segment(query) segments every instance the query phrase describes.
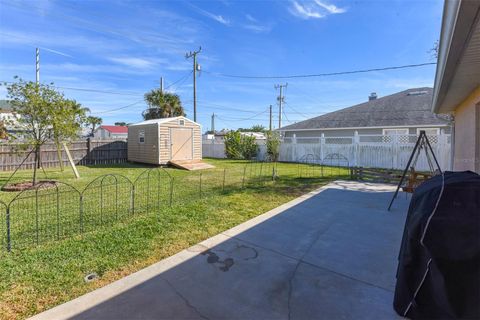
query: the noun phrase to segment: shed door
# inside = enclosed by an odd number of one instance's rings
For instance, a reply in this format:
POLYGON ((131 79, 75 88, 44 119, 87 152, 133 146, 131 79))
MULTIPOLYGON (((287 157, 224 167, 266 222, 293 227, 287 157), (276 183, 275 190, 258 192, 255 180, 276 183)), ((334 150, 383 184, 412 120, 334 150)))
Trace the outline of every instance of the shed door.
POLYGON ((171 140, 171 160, 193 160, 193 130, 190 128, 170 128, 171 140))

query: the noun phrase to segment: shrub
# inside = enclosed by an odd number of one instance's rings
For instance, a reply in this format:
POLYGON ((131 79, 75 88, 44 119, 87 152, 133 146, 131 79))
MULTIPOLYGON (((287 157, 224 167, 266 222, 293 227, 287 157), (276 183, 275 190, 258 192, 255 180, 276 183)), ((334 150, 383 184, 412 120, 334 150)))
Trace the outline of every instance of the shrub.
POLYGON ((266 134, 266 139, 267 137, 266 143, 267 153, 270 160, 275 162, 278 161, 280 149, 280 142, 281 144, 279 132, 273 131, 268 131, 266 134))
POLYGON ((248 159, 249 160, 257 156, 258 150, 258 144, 257 146, 255 137, 251 136, 247 136, 243 135, 241 141, 242 151, 242 155, 244 159, 248 159))
POLYGON ((258 151, 258 147, 255 140, 255 137, 247 136, 242 135, 239 131, 230 131, 225 137, 225 153, 228 159, 251 159, 256 156, 258 151))

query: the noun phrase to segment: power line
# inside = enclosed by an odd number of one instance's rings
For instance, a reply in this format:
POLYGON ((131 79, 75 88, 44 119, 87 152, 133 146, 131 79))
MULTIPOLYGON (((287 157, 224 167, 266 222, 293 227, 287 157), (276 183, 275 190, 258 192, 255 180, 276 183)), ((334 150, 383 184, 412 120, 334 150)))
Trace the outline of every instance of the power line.
POLYGON ((413 64, 406 65, 377 68, 358 70, 345 71, 328 73, 309 74, 291 75, 262 76, 240 75, 228 74, 212 72, 204 70, 204 72, 213 75, 232 78, 253 79, 280 79, 299 78, 322 77, 342 75, 352 74, 373 72, 378 71, 382 71, 402 69, 411 68, 421 67, 431 65, 435 65, 437 62, 431 62, 427 63, 413 64))
POLYGON ((289 107, 291 110, 297 114, 306 118, 310 118, 310 116, 308 116, 298 111, 292 107, 289 103, 285 102, 285 105, 289 107))
POLYGON ((103 114, 112 112, 127 108, 140 103, 141 102, 145 101, 144 100, 140 100, 138 101, 133 103, 125 106, 112 109, 98 112, 92 112, 92 114, 103 114))
POLYGON ((181 82, 185 81, 193 72, 193 70, 190 71, 185 75, 179 79, 175 81, 166 87, 165 86, 165 90, 166 90, 178 83, 181 82))
MULTIPOLYGON (((143 93, 125 92, 110 91, 102 90, 87 88, 67 87, 62 86, 50 85, 50 87, 61 89, 79 91, 89 92, 102 93, 117 95, 121 95, 136 96, 143 95, 143 93)), ((11 84, 16 83, 11 81, 6 81, 0 80, 0 82, 11 84)))
POLYGON ((246 118, 234 118, 226 117, 226 118, 216 115, 216 117, 227 121, 243 121, 252 120, 256 118, 256 117, 265 113, 269 111, 269 108, 266 109, 250 117, 246 118))

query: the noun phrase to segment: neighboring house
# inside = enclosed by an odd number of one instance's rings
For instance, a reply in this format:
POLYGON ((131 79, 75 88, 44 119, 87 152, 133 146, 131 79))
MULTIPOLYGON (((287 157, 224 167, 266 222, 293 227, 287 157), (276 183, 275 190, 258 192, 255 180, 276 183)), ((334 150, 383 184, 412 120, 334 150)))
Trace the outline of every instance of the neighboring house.
POLYGON ((220 131, 215 131, 215 134, 209 133, 207 133, 202 135, 202 140, 207 143, 207 142, 223 143, 225 139, 225 137, 230 131, 231 130, 223 129, 220 131))
MULTIPOLYGON (((203 134, 202 136, 202 140, 207 143, 209 142, 222 143, 224 142, 225 138, 225 136, 231 131, 229 130, 224 129, 220 131, 216 131, 215 134, 209 133, 203 134)), ((266 137, 264 133, 260 132, 240 132, 241 135, 246 136, 252 136, 256 138, 257 143, 263 143, 266 141, 266 137)))
POLYGON ((290 125, 278 129, 285 138, 300 137, 319 137, 323 135, 327 137, 353 137, 356 131, 359 135, 417 135, 421 130, 425 130, 428 135, 440 134, 441 130, 445 133, 450 133, 451 124, 447 116, 434 114, 431 110, 433 88, 424 87, 410 89, 379 98, 373 92, 369 97, 369 101, 290 125))
POLYGON ((254 137, 257 144, 266 144, 266 137, 264 133, 260 132, 240 132, 241 135, 245 136, 254 137))
POLYGON ((101 126, 95 130, 94 135, 94 139, 127 139, 128 135, 128 128, 129 127, 125 126, 103 125, 101 126))
POLYGON ((457 171, 469 170, 480 173, 480 1, 459 1, 445 1, 439 46, 437 67, 434 90, 432 111, 436 113, 451 113, 454 117, 454 128, 452 138, 453 151, 452 155, 453 169, 457 171))
POLYGON ((14 113, 11 104, 6 100, 0 100, 0 122, 6 127, 7 135, 14 136, 18 139, 22 139, 23 135, 26 131, 22 128, 19 122, 20 115, 14 113))

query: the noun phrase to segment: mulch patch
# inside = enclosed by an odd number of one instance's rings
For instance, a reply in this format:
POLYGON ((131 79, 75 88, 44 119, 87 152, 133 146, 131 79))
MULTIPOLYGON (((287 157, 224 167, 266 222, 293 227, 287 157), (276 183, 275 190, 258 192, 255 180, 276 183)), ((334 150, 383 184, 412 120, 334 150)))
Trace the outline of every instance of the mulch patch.
POLYGON ((17 192, 25 190, 37 188, 40 189, 46 189, 53 188, 57 186, 57 182, 53 180, 44 180, 37 182, 37 183, 34 187, 32 181, 26 181, 15 183, 8 184, 2 187, 1 189, 2 191, 11 192, 17 192))

